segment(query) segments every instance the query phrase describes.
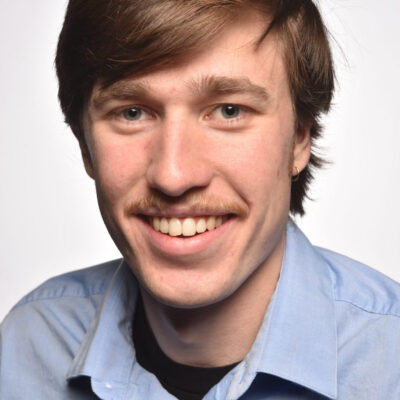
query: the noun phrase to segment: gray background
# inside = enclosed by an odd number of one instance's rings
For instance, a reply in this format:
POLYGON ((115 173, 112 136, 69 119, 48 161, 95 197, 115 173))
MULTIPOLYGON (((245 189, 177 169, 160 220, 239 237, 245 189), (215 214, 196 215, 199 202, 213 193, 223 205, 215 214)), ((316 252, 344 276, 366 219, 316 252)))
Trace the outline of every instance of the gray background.
MULTIPOLYGON (((45 279, 60 273, 119 257, 118 252, 107 233, 97 208, 93 182, 84 173, 77 143, 63 122, 56 98, 57 89, 53 64, 56 43, 66 3, 59 0, 19 0, 15 2, 0 0, 0 44, 1 52, 0 75, 0 284, 0 320, 18 299, 45 279)), ((337 43, 333 43, 339 84, 333 111, 324 121, 326 127, 325 138, 321 143, 322 151, 334 162, 329 168, 319 173, 310 194, 316 200, 307 204, 307 216, 296 221, 315 244, 335 250, 362 261, 400 281, 400 219, 398 212, 400 201, 399 179, 400 165, 399 149, 400 37, 400 2, 396 0, 321 0, 320 4, 330 30, 337 43)))

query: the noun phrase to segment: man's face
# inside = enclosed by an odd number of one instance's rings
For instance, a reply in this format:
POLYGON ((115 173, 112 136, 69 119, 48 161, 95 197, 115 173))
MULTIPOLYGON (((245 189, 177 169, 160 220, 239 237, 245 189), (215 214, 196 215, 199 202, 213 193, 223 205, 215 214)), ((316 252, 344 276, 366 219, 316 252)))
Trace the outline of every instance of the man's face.
POLYGON ((178 307, 197 307, 218 302, 245 286, 253 272, 268 268, 270 258, 283 250, 284 234, 290 199, 291 174, 294 165, 301 169, 306 165, 309 155, 309 132, 295 133, 295 121, 286 74, 280 50, 271 34, 258 48, 255 43, 265 29, 265 23, 256 15, 247 15, 227 26, 215 41, 178 64, 140 77, 118 82, 104 91, 95 87, 86 112, 86 138, 89 154, 84 156, 88 173, 95 178, 101 212, 110 233, 144 289, 161 302, 178 307))

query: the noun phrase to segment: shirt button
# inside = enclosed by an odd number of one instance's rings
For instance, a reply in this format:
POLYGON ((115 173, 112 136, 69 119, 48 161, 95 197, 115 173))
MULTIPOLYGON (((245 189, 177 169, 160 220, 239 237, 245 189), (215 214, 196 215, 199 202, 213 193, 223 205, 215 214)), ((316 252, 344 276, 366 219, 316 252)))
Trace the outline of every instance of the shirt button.
POLYGON ((113 386, 109 383, 106 383, 105 386, 107 389, 111 389, 112 387, 113 386))

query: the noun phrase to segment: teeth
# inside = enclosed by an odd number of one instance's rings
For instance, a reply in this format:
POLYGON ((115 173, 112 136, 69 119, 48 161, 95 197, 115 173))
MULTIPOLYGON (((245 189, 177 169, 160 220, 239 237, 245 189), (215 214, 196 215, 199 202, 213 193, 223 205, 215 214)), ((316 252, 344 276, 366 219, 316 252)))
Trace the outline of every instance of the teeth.
POLYGON ((228 219, 228 216, 208 216, 210 217, 200 218, 196 222, 194 218, 188 217, 182 220, 175 217, 171 218, 159 217, 154 217, 151 219, 151 223, 154 229, 158 232, 160 231, 171 236, 178 236, 182 235, 188 237, 193 236, 197 233, 203 233, 207 230, 209 231, 213 230, 217 228, 228 219))
POLYGON ((197 223, 196 225, 196 229, 197 233, 201 233, 205 232, 207 228, 206 225, 206 220, 204 218, 200 218, 197 223))
POLYGON ((182 234, 182 227, 181 223, 178 218, 171 218, 169 222, 169 235, 172 236, 178 236, 182 234))
POLYGON ((160 227, 160 231, 163 233, 167 233, 165 234, 169 233, 169 224, 166 218, 162 218, 161 220, 160 227))
POLYGON ((209 216, 206 223, 207 229, 207 230, 211 231, 211 230, 215 229, 216 225, 216 220, 214 216, 210 216, 210 218, 209 216))
POLYGON ((182 232, 183 236, 192 236, 196 234, 196 224, 194 219, 192 218, 185 218, 182 224, 182 232))
POLYGON ((153 227, 157 232, 160 231, 160 222, 161 224, 160 218, 156 217, 154 218, 153 219, 153 227))

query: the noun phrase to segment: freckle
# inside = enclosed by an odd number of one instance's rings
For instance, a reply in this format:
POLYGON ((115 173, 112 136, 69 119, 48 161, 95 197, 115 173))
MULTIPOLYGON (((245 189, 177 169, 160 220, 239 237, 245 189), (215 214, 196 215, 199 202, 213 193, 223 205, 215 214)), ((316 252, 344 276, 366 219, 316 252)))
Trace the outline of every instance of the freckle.
POLYGON ((279 177, 280 175, 280 168, 278 168, 277 171, 276 176, 279 177))

